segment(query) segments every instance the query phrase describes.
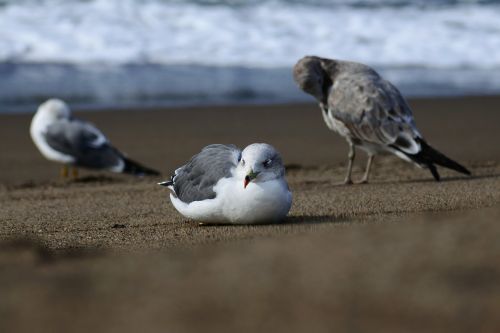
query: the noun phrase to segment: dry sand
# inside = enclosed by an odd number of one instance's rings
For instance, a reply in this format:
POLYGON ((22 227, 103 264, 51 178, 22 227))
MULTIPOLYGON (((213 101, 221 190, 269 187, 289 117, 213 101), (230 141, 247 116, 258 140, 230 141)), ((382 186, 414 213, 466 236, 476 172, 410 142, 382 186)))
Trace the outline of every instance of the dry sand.
MULTIPOLYGON (((261 106, 175 109, 163 110, 89 112, 77 114, 98 124, 116 146, 138 160, 167 174, 208 143, 234 143, 240 146, 259 141, 270 142, 280 150, 289 167, 287 177, 294 194, 294 203, 287 222, 279 225, 202 227, 181 217, 169 203, 167 190, 154 184, 161 178, 142 179, 85 171, 79 181, 58 181, 58 166, 44 160, 32 145, 28 133, 30 115, 0 115, 0 332, 23 331, 143 331, 182 332, 204 331, 349 332, 497 332, 500 328, 500 122, 499 97, 412 100, 418 127, 432 145, 473 170, 471 179, 440 168, 444 181, 436 184, 429 173, 392 157, 376 158, 371 185, 335 186, 344 176, 346 144, 326 128, 315 105, 261 106)), ((355 168, 355 176, 360 177, 364 156, 355 168)))

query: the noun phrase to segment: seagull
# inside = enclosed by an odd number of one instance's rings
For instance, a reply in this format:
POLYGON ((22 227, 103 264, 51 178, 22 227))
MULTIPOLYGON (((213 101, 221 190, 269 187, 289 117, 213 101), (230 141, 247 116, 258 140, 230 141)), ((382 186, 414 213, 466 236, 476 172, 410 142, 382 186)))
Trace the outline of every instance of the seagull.
POLYGON ((416 127, 411 109, 397 88, 388 81, 382 78, 375 70, 364 64, 353 62, 327 59, 314 56, 306 56, 298 61, 293 70, 294 80, 303 91, 315 97, 319 103, 323 118, 328 128, 344 137, 349 145, 347 174, 343 184, 352 184, 351 174, 353 162, 355 157, 355 147, 360 148, 368 154, 368 159, 364 175, 359 183, 367 183, 374 156, 383 153, 391 153, 422 168, 428 168, 436 181, 441 180, 436 165, 442 166, 470 176, 470 171, 458 163, 447 157, 429 145, 424 139, 416 127))
POLYGON ((285 170, 280 155, 271 145, 263 143, 255 143, 248 146, 242 151, 233 145, 213 144, 205 147, 186 164, 176 170, 170 180, 158 184, 171 189, 170 199, 175 208, 184 216, 190 219, 205 223, 219 224, 223 223, 238 224, 250 224, 279 222, 285 218, 290 209, 292 201, 292 196, 285 178, 285 170))
POLYGON ((31 122, 30 133, 35 144, 44 157, 52 161, 62 163, 61 175, 64 179, 68 177, 68 166, 73 166, 73 177, 78 178, 78 167, 82 167, 101 170, 105 170, 118 173, 126 173, 139 176, 148 175, 160 175, 157 171, 143 166, 127 157, 115 148, 111 144, 101 131, 92 124, 73 117, 67 104, 60 99, 50 99, 40 105, 31 122))

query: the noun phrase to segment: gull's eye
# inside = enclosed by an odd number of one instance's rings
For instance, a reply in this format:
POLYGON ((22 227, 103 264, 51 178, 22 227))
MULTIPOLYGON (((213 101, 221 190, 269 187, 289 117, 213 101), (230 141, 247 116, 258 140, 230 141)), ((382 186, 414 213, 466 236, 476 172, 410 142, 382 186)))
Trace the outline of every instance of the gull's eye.
POLYGON ((238 157, 237 161, 240 162, 242 158, 241 153, 238 155, 238 157))
POLYGON ((243 167, 245 164, 245 160, 243 159, 241 159, 241 163, 243 167))
POLYGON ((271 165, 272 161, 271 159, 268 159, 263 162, 263 166, 267 168, 268 167, 271 165))

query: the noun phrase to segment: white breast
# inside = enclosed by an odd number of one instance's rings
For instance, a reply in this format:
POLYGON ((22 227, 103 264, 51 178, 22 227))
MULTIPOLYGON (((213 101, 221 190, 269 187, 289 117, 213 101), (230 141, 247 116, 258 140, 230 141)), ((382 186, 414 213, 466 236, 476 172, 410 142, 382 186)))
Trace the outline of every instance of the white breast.
MULTIPOLYGON (((344 124, 344 123, 338 120, 333 117, 331 111, 328 111, 328 113, 322 112, 325 122, 330 129, 347 139, 350 142, 354 136, 353 136, 348 128, 344 124)), ((357 140, 356 146, 364 150, 369 154, 384 154, 393 151, 388 151, 388 148, 378 144, 372 143, 362 140, 357 140)))
POLYGON ((183 202, 172 194, 170 196, 172 202, 175 208, 183 215, 189 218, 206 223, 221 223, 250 224, 272 222, 276 222, 285 218, 291 207, 292 199, 292 195, 284 178, 274 180, 265 182, 252 182, 244 189, 243 183, 232 178, 223 178, 215 185, 216 198, 200 201, 192 202, 188 204, 183 202))
POLYGON ((31 123, 30 128, 30 134, 35 144, 44 157, 50 160, 62 163, 68 164, 74 163, 75 159, 71 156, 60 152, 55 150, 49 146, 43 134, 46 129, 50 124, 47 118, 43 117, 41 114, 37 113, 34 117, 31 123))
POLYGON ((342 136, 348 139, 351 135, 349 130, 342 122, 338 120, 333 117, 331 111, 326 112, 322 111, 323 118, 328 128, 342 136))

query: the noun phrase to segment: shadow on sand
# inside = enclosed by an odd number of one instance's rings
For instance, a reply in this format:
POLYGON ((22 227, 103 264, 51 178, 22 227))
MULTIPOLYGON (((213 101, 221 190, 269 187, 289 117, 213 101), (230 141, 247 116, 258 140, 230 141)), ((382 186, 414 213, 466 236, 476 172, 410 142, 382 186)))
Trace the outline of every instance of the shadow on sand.
POLYGON ((254 227, 263 226, 295 225, 306 224, 312 224, 333 223, 340 224, 350 222, 347 218, 342 216, 328 215, 301 215, 297 216, 289 216, 284 220, 280 222, 272 223, 245 224, 214 223, 200 223, 189 221, 185 222, 190 223, 196 224, 200 227, 217 227, 224 226, 236 228, 254 227))
POLYGON ((440 181, 435 181, 432 177, 415 179, 399 180, 396 179, 392 180, 381 180, 371 181, 368 183, 356 183, 348 185, 341 182, 330 181, 326 180, 305 180, 299 183, 298 182, 298 187, 303 186, 328 186, 341 188, 344 187, 346 188, 351 187, 361 187, 369 185, 386 184, 405 184, 428 183, 445 183, 457 181, 471 181, 485 179, 491 179, 500 177, 500 174, 496 173, 494 174, 490 174, 476 175, 466 176, 460 175, 449 177, 445 177, 440 179, 440 181))
POLYGON ((400 184, 423 183, 444 183, 458 181, 470 181, 500 177, 500 174, 489 174, 485 175, 479 175, 463 176, 459 175, 450 177, 441 178, 440 181, 436 181, 432 178, 418 179, 396 181, 378 182, 380 184, 400 184))

